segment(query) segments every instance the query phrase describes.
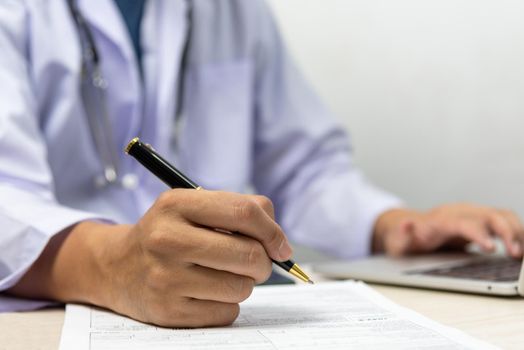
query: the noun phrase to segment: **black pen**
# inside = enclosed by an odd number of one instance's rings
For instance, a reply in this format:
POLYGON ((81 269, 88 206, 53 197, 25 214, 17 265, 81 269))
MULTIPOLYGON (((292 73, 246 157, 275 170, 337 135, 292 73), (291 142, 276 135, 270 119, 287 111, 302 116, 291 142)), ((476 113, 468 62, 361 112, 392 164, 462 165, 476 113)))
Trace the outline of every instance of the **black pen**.
MULTIPOLYGON (((158 154, 149 144, 145 144, 140 141, 139 138, 134 138, 129 143, 125 149, 126 153, 132 156, 167 185, 172 188, 190 188, 198 190, 202 188, 191 180, 175 167, 158 154)), ((293 275, 305 282, 312 284, 314 283, 300 268, 297 264, 290 260, 283 262, 272 260, 274 263, 293 275)))

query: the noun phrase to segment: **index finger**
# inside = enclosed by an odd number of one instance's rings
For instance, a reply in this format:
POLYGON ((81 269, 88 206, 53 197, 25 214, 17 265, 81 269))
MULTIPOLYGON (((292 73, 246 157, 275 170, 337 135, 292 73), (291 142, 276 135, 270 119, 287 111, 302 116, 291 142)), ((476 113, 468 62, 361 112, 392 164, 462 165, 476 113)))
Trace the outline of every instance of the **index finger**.
POLYGON ((161 209, 174 215, 180 215, 187 220, 193 223, 204 226, 233 232, 237 232, 255 239, 262 244, 271 258, 278 261, 285 261, 291 257, 292 251, 287 239, 282 229, 252 196, 234 193, 202 190, 175 189, 164 193, 157 202, 161 209))

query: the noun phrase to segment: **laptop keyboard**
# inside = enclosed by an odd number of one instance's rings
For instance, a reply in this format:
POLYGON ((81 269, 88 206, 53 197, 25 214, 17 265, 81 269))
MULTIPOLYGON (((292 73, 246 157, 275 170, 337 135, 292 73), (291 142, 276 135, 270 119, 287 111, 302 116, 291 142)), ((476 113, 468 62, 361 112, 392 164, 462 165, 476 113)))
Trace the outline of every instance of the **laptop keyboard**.
POLYGON ((482 258, 455 265, 425 270, 410 271, 408 274, 416 274, 467 279, 505 282, 518 281, 522 262, 522 260, 517 260, 505 257, 501 257, 499 258, 482 258))

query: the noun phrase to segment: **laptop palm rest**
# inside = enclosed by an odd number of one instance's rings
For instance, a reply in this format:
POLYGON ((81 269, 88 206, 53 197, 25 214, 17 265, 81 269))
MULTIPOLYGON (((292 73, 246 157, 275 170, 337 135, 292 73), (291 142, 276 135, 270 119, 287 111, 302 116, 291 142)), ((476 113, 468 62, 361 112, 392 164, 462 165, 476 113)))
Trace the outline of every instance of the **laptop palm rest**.
POLYGON ((454 291, 493 295, 512 296, 518 295, 518 279, 511 281, 491 281, 468 278, 461 278, 430 274, 426 274, 422 272, 465 264, 474 259, 485 258, 485 256, 463 253, 443 253, 397 258, 393 258, 379 255, 357 261, 324 263, 313 266, 314 270, 330 278, 341 279, 351 279, 362 280, 366 282, 442 290, 454 291))

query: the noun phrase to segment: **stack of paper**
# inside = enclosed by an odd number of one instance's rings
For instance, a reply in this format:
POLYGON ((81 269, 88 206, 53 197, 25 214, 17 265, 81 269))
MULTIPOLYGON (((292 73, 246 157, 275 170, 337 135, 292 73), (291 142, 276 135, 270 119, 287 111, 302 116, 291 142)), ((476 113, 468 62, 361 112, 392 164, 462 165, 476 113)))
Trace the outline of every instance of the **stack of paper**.
POLYGON ((78 349, 92 350, 107 349, 219 349, 323 349, 469 349, 496 349, 494 347, 474 339, 459 331, 443 326, 407 309, 398 306, 362 283, 352 282, 332 282, 316 285, 284 286, 267 286, 255 288, 252 296, 241 305, 241 314, 231 327, 199 329, 166 329, 144 324, 97 308, 68 304, 60 347, 61 350, 78 349))

